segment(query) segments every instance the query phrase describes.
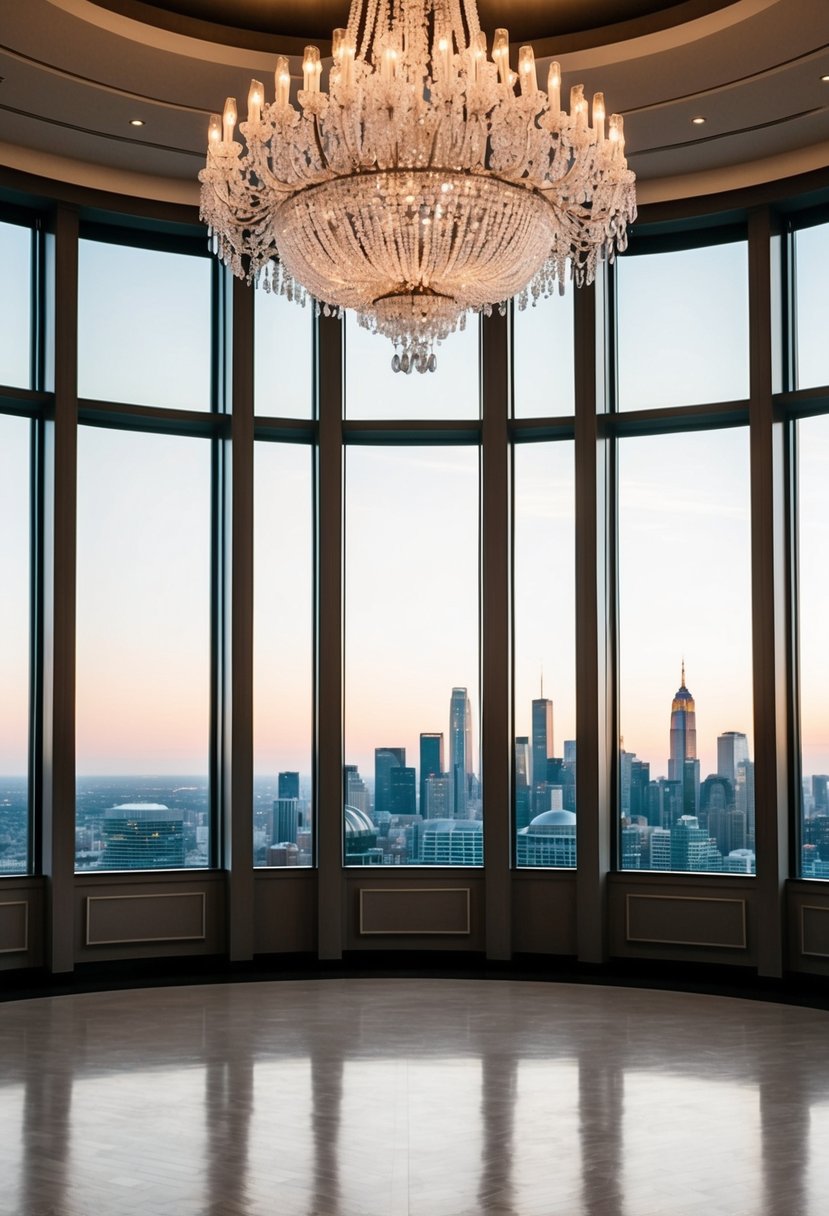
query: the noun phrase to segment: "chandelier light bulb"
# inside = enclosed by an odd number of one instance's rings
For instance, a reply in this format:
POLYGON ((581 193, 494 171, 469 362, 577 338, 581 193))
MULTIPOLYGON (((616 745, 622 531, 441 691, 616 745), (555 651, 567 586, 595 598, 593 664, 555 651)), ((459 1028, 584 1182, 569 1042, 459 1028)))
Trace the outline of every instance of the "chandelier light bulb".
POLYGON ((520 47, 516 72, 511 70, 508 30, 495 30, 490 57, 473 0, 352 0, 347 27, 334 30, 326 91, 321 90, 322 63, 319 47, 305 47, 301 88, 293 105, 288 58, 277 58, 272 103, 260 82, 251 81, 247 117, 235 142, 236 102, 229 97, 222 117, 211 116, 206 166, 201 172, 201 216, 208 227, 211 246, 235 275, 302 303, 310 295, 327 314, 352 308, 363 326, 392 340, 395 350, 393 366, 403 373, 434 371, 436 346, 465 324, 469 312, 488 313, 516 296, 520 308, 573 282, 578 286, 593 281, 598 264, 626 248, 628 226, 636 215, 634 176, 626 164, 622 116, 606 114, 603 93, 594 94, 591 112, 581 84, 571 87, 569 113, 561 108, 561 65, 550 63, 546 93, 539 89, 533 47, 520 47))
POLYGON ((291 80, 288 60, 281 55, 277 60, 275 75, 276 99, 276 109, 283 109, 289 105, 291 80))
POLYGON ((332 38, 332 55, 335 62, 339 64, 342 58, 345 44, 347 39, 347 30, 343 28, 338 28, 333 31, 332 38))
POLYGON ((524 46, 519 49, 519 77, 521 85, 522 94, 527 95, 534 93, 537 87, 537 81, 533 48, 529 46, 524 46))
POLYGON ((603 92, 598 92, 594 94, 592 111, 593 115, 593 127, 596 133, 597 143, 603 143, 605 138, 605 127, 606 115, 604 97, 603 92))
POLYGON ((319 91, 319 84, 321 73, 321 61, 319 48, 315 46, 307 46, 304 51, 303 68, 303 89, 308 93, 314 93, 319 91))
POLYGON ((493 44, 493 59, 497 66, 500 79, 502 83, 507 83, 509 76, 509 38, 507 29, 496 29, 493 44))
POLYGON ((264 88, 261 82, 254 79, 251 82, 248 98, 248 123, 257 123, 260 121, 262 104, 264 99, 264 88))
POLYGON ((237 120, 237 110, 235 98, 230 97, 226 99, 223 114, 223 138, 224 142, 229 143, 233 141, 234 130, 237 120))
POLYGON ((547 90, 548 94, 549 113, 553 121, 558 122, 560 118, 560 108, 561 72, 560 64, 554 61, 550 65, 548 72, 547 90))

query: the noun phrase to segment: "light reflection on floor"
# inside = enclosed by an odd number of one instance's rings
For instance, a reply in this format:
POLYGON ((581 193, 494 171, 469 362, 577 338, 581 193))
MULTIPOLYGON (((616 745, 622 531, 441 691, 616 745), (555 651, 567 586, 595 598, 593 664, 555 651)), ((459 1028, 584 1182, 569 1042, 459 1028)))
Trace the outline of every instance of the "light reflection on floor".
POLYGON ((829 1014, 761 1002, 655 991, 505 981, 327 980, 154 989, 41 999, 0 1005, 0 1211, 29 1216, 427 1216, 823 1216, 829 1209, 829 1014))

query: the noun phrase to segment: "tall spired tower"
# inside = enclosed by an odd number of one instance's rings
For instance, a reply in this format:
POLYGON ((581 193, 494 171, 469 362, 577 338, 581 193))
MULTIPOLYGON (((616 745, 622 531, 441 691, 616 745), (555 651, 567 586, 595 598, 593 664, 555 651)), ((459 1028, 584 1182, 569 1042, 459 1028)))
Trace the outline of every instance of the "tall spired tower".
POLYGON ((668 778, 673 781, 682 781, 685 761, 697 759, 696 738, 695 702, 685 683, 685 667, 683 659, 681 675, 681 685, 675 694, 671 709, 670 732, 670 756, 668 764, 668 778))
POLYGON ((471 707, 466 687, 454 687, 452 691, 450 703, 450 768, 454 790, 454 817, 460 819, 467 818, 469 782, 468 778, 473 772, 472 761, 471 707))
POLYGON ((681 684, 672 701, 670 729, 670 756, 668 764, 668 780, 680 783, 682 794, 682 813, 688 815, 698 815, 700 782, 696 743, 696 725, 695 702, 685 683, 685 665, 682 661, 681 684))

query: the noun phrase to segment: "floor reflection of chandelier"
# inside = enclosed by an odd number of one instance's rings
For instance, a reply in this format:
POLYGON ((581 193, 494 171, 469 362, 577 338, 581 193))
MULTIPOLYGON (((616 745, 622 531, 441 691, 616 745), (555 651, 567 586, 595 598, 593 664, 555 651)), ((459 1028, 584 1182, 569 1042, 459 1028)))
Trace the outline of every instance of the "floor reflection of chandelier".
POLYGON ((223 115, 211 117, 206 167, 201 172, 201 217, 209 227, 214 249, 235 275, 303 301, 307 291, 327 310, 354 309, 362 325, 391 339, 397 349, 391 365, 402 372, 434 370, 434 345, 464 324, 468 310, 487 312, 517 294, 522 305, 573 278, 578 285, 592 281, 598 261, 625 247, 627 224, 635 218, 634 174, 626 166, 622 116, 605 117, 603 94, 594 94, 591 123, 581 84, 571 88, 569 113, 562 109, 560 65, 550 64, 546 93, 539 89, 532 47, 520 48, 517 73, 510 68, 507 30, 496 30, 490 61, 474 0, 352 0, 348 28, 335 30, 327 93, 320 89, 322 68, 318 47, 306 47, 298 110, 291 104, 288 60, 277 59, 274 102, 266 104, 262 83, 251 82, 247 121, 239 126, 247 147, 234 140, 236 102, 228 98, 223 115))

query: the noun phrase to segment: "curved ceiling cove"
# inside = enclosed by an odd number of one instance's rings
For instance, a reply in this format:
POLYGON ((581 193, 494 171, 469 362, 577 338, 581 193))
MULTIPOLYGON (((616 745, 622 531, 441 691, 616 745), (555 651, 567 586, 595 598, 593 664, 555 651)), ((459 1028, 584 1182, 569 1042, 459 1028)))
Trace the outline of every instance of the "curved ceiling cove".
MULTIPOLYGON (((594 0, 587 6, 583 0, 557 0, 552 6, 548 0, 479 0, 478 7, 482 28, 490 34, 498 27, 507 27, 513 40, 528 42, 559 40, 564 51, 634 37, 679 25, 730 6, 735 0, 594 0)), ((92 0, 97 6, 131 19, 180 34, 249 46, 253 35, 261 46, 278 46, 282 40, 310 39, 327 46, 334 28, 347 24, 348 0, 303 0, 290 6, 270 0, 92 0)))
MULTIPOLYGON (((332 31, 347 21, 348 0, 51 0, 26 0, 25 4, 4 3, 0 32, 0 152, 4 166, 82 183, 109 181, 119 193, 198 202, 197 171, 205 156, 209 116, 230 96, 244 104, 252 77, 271 83, 277 54, 290 56, 295 92, 302 80, 301 59, 304 44, 313 43, 327 56, 332 31)), ((546 76, 548 55, 561 61, 564 88, 583 82, 586 97, 602 88, 610 109, 625 115, 626 156, 637 176, 639 202, 728 189, 829 164, 829 0, 478 0, 481 22, 491 41, 495 28, 508 27, 515 65, 521 43, 533 42, 540 83, 546 76)))

